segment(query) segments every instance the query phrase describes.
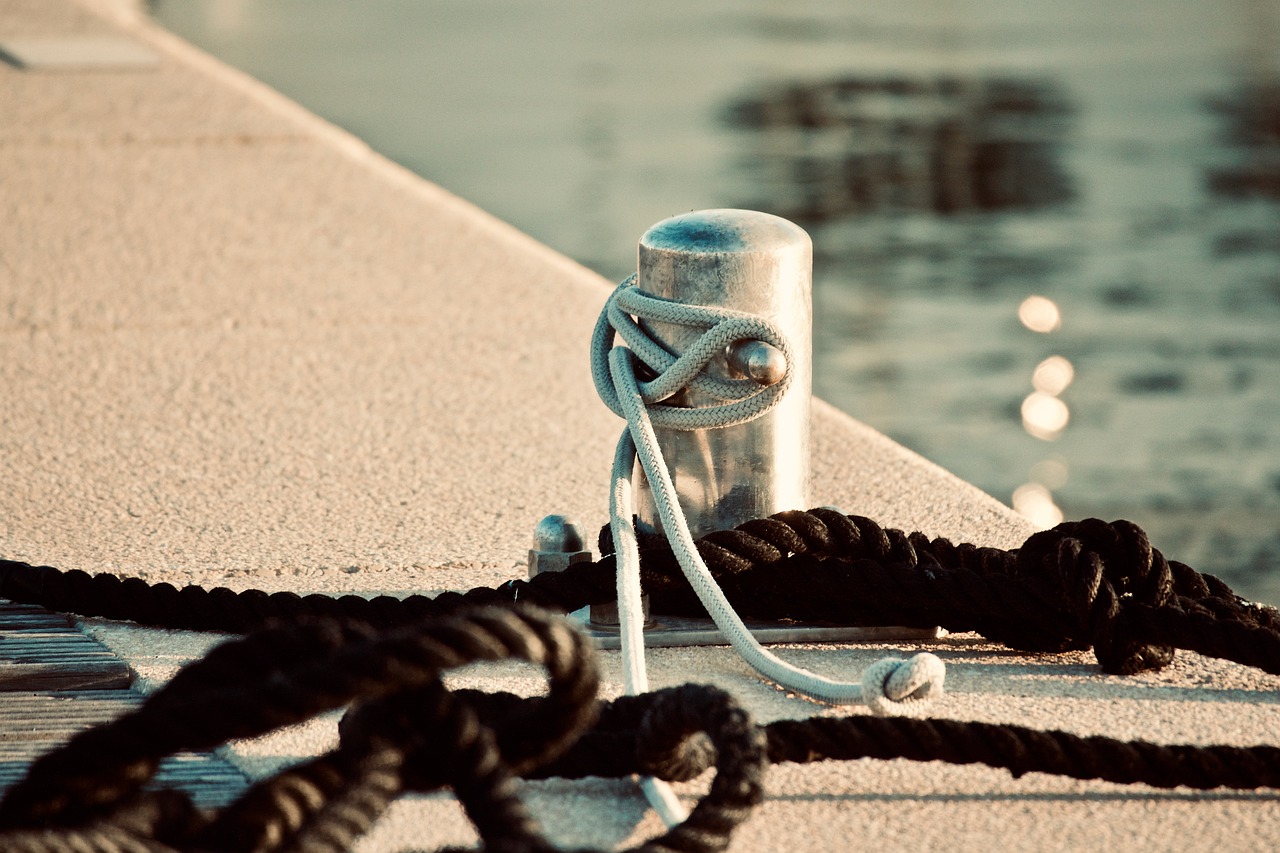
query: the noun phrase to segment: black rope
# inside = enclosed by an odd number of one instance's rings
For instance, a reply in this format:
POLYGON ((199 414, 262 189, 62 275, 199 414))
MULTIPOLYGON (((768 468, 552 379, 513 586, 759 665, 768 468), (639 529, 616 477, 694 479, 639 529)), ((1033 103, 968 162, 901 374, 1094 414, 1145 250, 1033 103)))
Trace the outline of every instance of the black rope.
MULTIPOLYGON (((1175 787, 1252 789, 1280 787, 1280 748, 1266 745, 1254 747, 1163 745, 1142 741, 1123 741, 1100 736, 1084 737, 1060 731, 1043 731, 1020 726, 946 720, 858 715, 777 721, 761 727, 767 742, 767 756, 771 763, 805 763, 866 758, 977 764, 1009 770, 1015 778, 1034 772, 1171 789, 1175 787)), ((708 766, 702 753, 692 749, 671 765, 656 764, 644 756, 644 737, 637 718, 643 711, 644 696, 632 707, 607 707, 596 727, 582 737, 566 755, 530 774, 530 778, 602 776, 609 777, 667 769, 658 775, 675 781, 693 778, 708 766)))
POLYGON ((135 711, 81 735, 37 761, 0 802, 0 850, 73 851, 347 851, 400 794, 452 787, 489 851, 551 850, 513 784, 516 778, 649 775, 675 781, 692 779, 714 765, 714 783, 686 822, 635 850, 689 852, 722 850, 762 796, 766 763, 878 758, 987 764, 1020 775, 1037 772, 1163 787, 1280 788, 1280 747, 1166 746, 992 724, 861 716, 779 721, 760 728, 723 690, 691 684, 601 704, 595 697, 597 677, 590 645, 563 621, 527 607, 483 609, 384 632, 332 621, 267 630, 225 644, 186 668, 135 711), (336 750, 260 781, 218 814, 199 813, 180 792, 141 793, 162 756, 234 738, 252 736, 349 704, 336 750), (550 692, 534 698, 444 688, 442 670, 473 661, 509 658, 538 662, 548 670, 550 692))
MULTIPOLYGON (((715 766, 716 778, 687 821, 637 851, 720 851, 762 796, 765 764, 870 758, 949 762, 1165 787, 1280 788, 1280 748, 1171 746, 989 724, 860 716, 777 722, 760 728, 720 689, 690 685, 600 704, 593 654, 579 633, 529 602, 564 611, 613 597, 613 560, 488 589, 411 599, 270 595, 171 586, 0 562, 0 596, 54 608, 178 627, 255 632, 220 646, 184 669, 135 711, 83 733, 36 761, 0 801, 0 849, 20 851, 338 851, 348 849, 403 792, 453 789, 489 851, 552 850, 518 795, 515 778, 648 775, 686 781, 715 766), (252 785, 237 801, 219 812, 201 812, 179 791, 144 791, 164 756, 261 734, 345 706, 337 749, 252 785), (525 659, 548 670, 548 695, 531 698, 446 689, 439 676, 452 666, 511 658, 525 659)), ((819 510, 782 514, 706 537, 697 545, 736 605, 751 615, 864 624, 942 625, 952 630, 973 630, 1022 649, 1094 648, 1105 669, 1127 673, 1165 665, 1179 647, 1280 671, 1277 611, 1247 603, 1216 579, 1164 559, 1135 525, 1089 520, 1032 536, 1016 551, 985 549, 882 528, 866 519, 819 510)), ((663 546, 645 542, 643 580, 660 607, 698 609, 663 546)))
MULTIPOLYGON (((225 644, 186 668, 134 712, 83 733, 37 761, 0 802, 0 849, 54 851, 89 850, 346 851, 400 793, 452 787, 489 850, 551 850, 517 795, 513 780, 559 758, 597 716, 595 657, 587 640, 564 621, 525 606, 478 610, 384 633, 333 621, 268 630, 225 644), (259 782, 218 815, 198 815, 184 795, 165 791, 166 814, 159 814, 154 795, 140 793, 163 757, 180 751, 205 749, 229 739, 255 736, 350 703, 337 750, 259 782), (475 706, 447 690, 438 678, 443 670, 470 662, 516 657, 545 666, 551 686, 547 696, 507 701, 498 716, 482 720, 475 706), (151 806, 148 820, 139 820, 139 803, 151 806)), ((714 746, 718 776, 710 791, 684 823, 636 850, 707 851, 724 849, 732 831, 763 797, 764 735, 724 691, 687 685, 648 695, 638 730, 657 767, 691 735, 703 731, 714 746)))
MULTIPOLYGON (((1280 673, 1280 617, 1275 608, 1244 601, 1219 579, 1165 558, 1136 524, 1088 519, 1034 534, 1017 550, 983 548, 881 527, 869 519, 819 508, 808 513, 788 512, 704 537, 698 548, 739 613, 749 617, 860 625, 940 626, 954 632, 976 631, 989 639, 1029 652, 1092 648, 1106 673, 1130 674, 1167 665, 1178 647, 1280 673)), ((654 609, 674 615, 704 613, 689 590, 669 587, 655 593, 654 609)), ((649 575, 669 576, 679 571, 668 546, 655 537, 644 552, 649 575)))
POLYGON ((0 559, 0 597, 19 602, 37 604, 56 611, 134 622, 141 625, 185 630, 246 633, 280 621, 291 622, 307 617, 353 621, 384 629, 451 614, 478 605, 508 604, 518 599, 557 612, 570 612, 588 604, 614 600, 612 557, 602 565, 578 563, 559 573, 545 573, 531 582, 515 581, 496 589, 480 587, 463 593, 445 592, 435 597, 412 595, 402 599, 386 595, 368 599, 356 595, 330 596, 319 594, 300 595, 285 591, 268 594, 260 590, 235 591, 222 587, 207 589, 196 584, 179 589, 166 582, 151 584, 137 578, 122 578, 111 573, 89 574, 80 570, 65 570, 0 559))
MULTIPOLYGON (((869 519, 819 509, 781 513, 704 537, 696 545, 735 608, 745 617, 849 625, 941 626, 953 632, 975 631, 992 640, 1029 652, 1093 648, 1104 672, 1126 674, 1166 666, 1178 647, 1280 673, 1280 617, 1275 608, 1248 603, 1217 578, 1165 558, 1136 524, 1086 519, 1032 535, 1018 550, 983 548, 881 527, 869 519)), ((59 610, 171 628, 241 633, 309 616, 350 620, 381 628, 412 624, 479 604, 500 605, 520 601, 562 613, 615 599, 615 568, 606 531, 601 541, 602 559, 490 588, 406 598, 308 595, 175 586, 0 560, 0 597, 59 610)), ((642 585, 653 597, 655 611, 675 615, 706 615, 661 536, 642 540, 642 585)))

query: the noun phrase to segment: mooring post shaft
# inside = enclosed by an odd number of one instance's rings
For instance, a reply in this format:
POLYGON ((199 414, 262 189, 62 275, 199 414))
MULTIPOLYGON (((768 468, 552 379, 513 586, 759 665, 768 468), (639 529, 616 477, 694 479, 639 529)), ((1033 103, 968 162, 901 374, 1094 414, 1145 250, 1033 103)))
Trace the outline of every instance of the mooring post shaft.
MULTIPOLYGON (((728 308, 759 316, 775 324, 790 343, 791 387, 776 407, 755 420, 735 426, 691 432, 657 429, 658 440, 694 538, 783 510, 808 508, 810 473, 810 405, 812 382, 812 244, 805 230, 787 220, 757 211, 722 209, 689 213, 659 222, 641 237, 638 252, 638 288, 644 293, 682 303, 728 308)), ((778 380, 780 354, 760 342, 744 341, 735 343, 706 367, 707 372, 723 378, 753 378, 765 385, 778 380)), ((700 330, 665 323, 645 322, 649 334, 678 354, 700 335, 700 330)), ((640 471, 637 478, 636 510, 642 525, 661 529, 648 483, 640 471)), ((668 402, 676 405, 699 406, 721 402, 687 389, 668 402)))

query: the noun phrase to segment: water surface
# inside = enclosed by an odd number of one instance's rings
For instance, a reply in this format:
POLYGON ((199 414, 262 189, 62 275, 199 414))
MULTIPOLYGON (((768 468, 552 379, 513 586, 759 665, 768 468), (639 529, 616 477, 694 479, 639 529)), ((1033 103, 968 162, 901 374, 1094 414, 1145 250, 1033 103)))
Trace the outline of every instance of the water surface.
POLYGON ((696 208, 753 207, 793 218, 815 238, 815 387, 816 393, 1043 523, 1092 515, 1137 520, 1166 554, 1222 576, 1248 596, 1280 601, 1280 1, 1084 0, 1068 3, 977 0, 599 3, 586 0, 152 0, 153 13, 169 28, 365 139, 378 150, 614 280, 634 269, 636 239, 655 221, 696 208))

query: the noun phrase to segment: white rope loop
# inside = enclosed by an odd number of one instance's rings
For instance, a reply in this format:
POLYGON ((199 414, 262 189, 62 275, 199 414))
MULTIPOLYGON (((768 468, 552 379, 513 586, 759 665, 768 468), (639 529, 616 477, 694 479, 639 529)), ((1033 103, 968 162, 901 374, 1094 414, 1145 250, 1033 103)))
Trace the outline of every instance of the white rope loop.
MULTIPOLYGON (((633 525, 632 474, 637 456, 649 482, 659 519, 685 576, 718 627, 743 658, 767 680, 813 699, 837 705, 864 703, 876 714, 912 713, 941 692, 946 669, 936 656, 923 652, 906 661, 886 659, 869 666, 860 683, 834 681, 785 662, 759 644, 728 601, 696 549, 656 436, 655 427, 680 430, 711 429, 744 423, 765 414, 779 402, 791 383, 794 368, 790 346, 778 328, 765 320, 736 311, 677 303, 652 297, 637 290, 635 275, 615 289, 598 321, 592 337, 592 372, 597 391, 608 407, 628 422, 615 451, 610 502, 610 523, 617 556, 617 591, 625 685, 631 695, 649 689, 645 664, 638 543, 633 525), (788 365, 783 380, 765 388, 750 380, 719 380, 701 371, 734 341, 760 339, 780 349, 788 365), (706 330, 683 354, 676 355, 651 338, 633 317, 706 330), (688 408, 659 403, 685 388, 696 388, 723 402, 709 406, 688 408), (636 377, 637 359, 657 375, 645 383, 636 377), (612 345, 616 334, 631 348, 612 345)), ((670 826, 683 819, 683 810, 665 782, 645 779, 646 796, 670 826)))
POLYGON ((748 422, 772 410, 790 387, 793 375, 789 367, 780 382, 765 387, 750 379, 722 379, 705 374, 704 368, 737 340, 759 340, 777 347, 790 367, 793 351, 778 327, 762 318, 728 309, 683 304, 655 297, 638 290, 634 274, 615 289, 601 314, 592 336, 592 375, 598 395, 615 414, 624 417, 609 362, 615 335, 620 336, 632 353, 656 375, 654 379, 637 383, 649 417, 657 428, 686 431, 721 428, 748 422), (703 333, 678 357, 652 338, 635 319, 703 329, 703 333), (686 387, 725 402, 717 405, 687 407, 660 404, 686 387))

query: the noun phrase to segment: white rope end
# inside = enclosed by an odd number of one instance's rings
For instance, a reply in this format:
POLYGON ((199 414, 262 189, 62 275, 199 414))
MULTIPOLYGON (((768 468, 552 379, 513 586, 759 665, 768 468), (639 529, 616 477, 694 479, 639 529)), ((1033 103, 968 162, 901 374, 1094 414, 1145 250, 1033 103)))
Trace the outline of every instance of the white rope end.
POLYGON ((930 653, 919 653, 906 660, 886 658, 872 664, 864 672, 861 683, 863 701, 877 716, 910 715, 918 712, 932 700, 942 695, 945 678, 945 665, 937 656, 930 653))
POLYGON ((642 777, 641 782, 641 787, 650 804, 669 829, 673 828, 687 820, 689 813, 666 781, 651 777, 642 777))

